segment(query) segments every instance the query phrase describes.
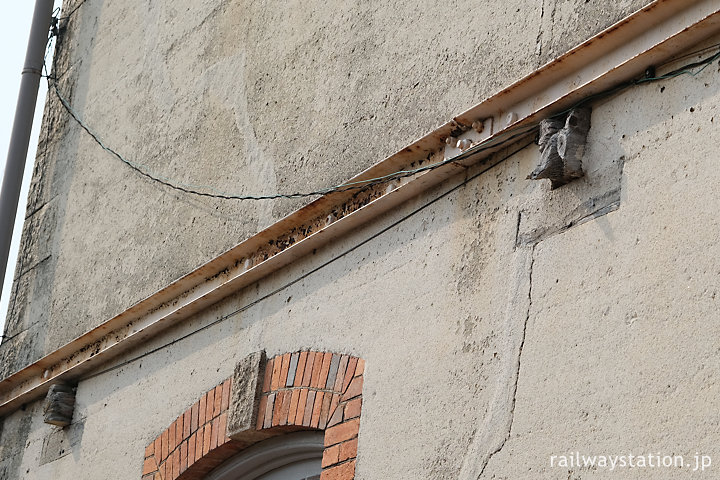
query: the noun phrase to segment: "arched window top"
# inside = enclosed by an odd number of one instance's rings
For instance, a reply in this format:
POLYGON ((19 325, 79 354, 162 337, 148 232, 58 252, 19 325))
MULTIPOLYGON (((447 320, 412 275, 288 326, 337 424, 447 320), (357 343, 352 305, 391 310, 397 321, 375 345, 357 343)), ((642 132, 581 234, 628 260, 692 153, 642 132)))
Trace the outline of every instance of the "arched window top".
POLYGON ((320 478, 324 436, 322 432, 299 432, 273 438, 262 442, 242 451, 208 474, 205 480, 316 480, 320 478))
POLYGON ((204 394, 146 447, 142 470, 142 480, 203 480, 207 478, 251 480, 318 480, 317 459, 322 469, 321 476, 341 480, 351 480, 355 477, 365 360, 351 355, 307 350, 283 354, 267 359, 263 351, 249 354, 236 365, 234 375, 204 394), (230 469, 226 475, 220 467, 230 469))

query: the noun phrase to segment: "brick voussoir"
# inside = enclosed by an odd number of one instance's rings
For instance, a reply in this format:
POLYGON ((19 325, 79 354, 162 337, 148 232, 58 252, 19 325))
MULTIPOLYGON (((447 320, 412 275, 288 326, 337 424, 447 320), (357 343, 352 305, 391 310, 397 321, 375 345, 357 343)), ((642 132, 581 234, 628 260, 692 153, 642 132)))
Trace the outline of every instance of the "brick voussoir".
POLYGON ((246 441, 244 437, 228 436, 229 416, 238 397, 233 397, 232 376, 201 395, 146 447, 142 453, 142 469, 139 476, 143 479, 182 480, 193 480, 201 478, 233 455, 259 440, 305 427, 319 429, 325 432, 321 480, 354 480, 362 402, 362 391, 365 360, 341 353, 301 350, 282 354, 268 359, 262 356, 261 371, 256 379, 257 390, 250 429, 257 432, 256 440, 246 441))

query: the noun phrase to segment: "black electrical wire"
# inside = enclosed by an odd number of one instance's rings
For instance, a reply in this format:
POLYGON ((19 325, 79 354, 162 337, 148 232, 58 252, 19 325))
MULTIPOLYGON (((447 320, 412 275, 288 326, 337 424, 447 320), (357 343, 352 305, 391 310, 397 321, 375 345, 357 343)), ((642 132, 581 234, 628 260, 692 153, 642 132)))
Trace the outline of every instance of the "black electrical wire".
POLYGON ((461 182, 432 200, 410 212, 394 222, 375 233, 366 239, 356 244, 334 257, 285 284, 241 307, 207 324, 158 347, 126 360, 116 365, 92 374, 82 377, 77 381, 85 381, 121 368, 144 358, 212 327, 249 309, 301 281, 370 242, 456 191, 474 180, 503 161, 513 156, 534 143, 534 140, 524 144, 490 165, 461 182))
POLYGON ((501 140, 494 138, 474 146, 455 157, 415 169, 398 171, 384 176, 341 184, 314 191, 290 193, 284 194, 280 193, 263 195, 239 195, 221 192, 213 193, 201 190, 199 186, 183 184, 170 179, 148 171, 146 166, 129 160, 115 150, 105 145, 100 136, 96 133, 80 118, 60 91, 57 83, 54 79, 51 86, 65 109, 81 128, 87 132, 99 146, 140 174, 153 181, 182 192, 199 196, 228 200, 264 200, 284 198, 289 199, 324 195, 336 192, 343 192, 363 189, 445 166, 450 163, 461 161, 477 153, 506 144, 520 136, 526 135, 536 127, 536 125, 522 126, 504 133, 508 134, 520 131, 501 140))
MULTIPOLYGON (((153 181, 178 191, 199 196, 228 200, 264 200, 284 198, 289 199, 326 195, 332 193, 363 189, 445 166, 449 163, 457 162, 483 151, 509 143, 518 137, 525 135, 538 126, 536 123, 513 129, 505 133, 510 134, 516 131, 520 132, 499 140, 495 138, 473 146, 455 157, 416 169, 399 171, 380 177, 345 183, 309 192, 281 193, 262 195, 241 195, 215 191, 214 193, 203 189, 215 190, 208 186, 204 187, 180 183, 169 178, 150 172, 146 166, 129 160, 115 150, 105 145, 101 138, 82 120, 59 90, 57 81, 53 79, 52 84, 53 89, 63 106, 70 115, 93 139, 97 144, 141 175, 153 181)), ((695 76, 701 72, 716 59, 720 58, 720 51, 710 57, 681 67, 664 75, 630 80, 582 99, 571 107, 553 115, 552 118, 561 117, 573 109, 598 99, 606 97, 636 85, 663 80, 685 74, 695 76), (692 69, 702 67, 699 71, 693 73, 692 69)))
MULTIPOLYGON (((537 124, 516 128, 504 133, 518 132, 500 141, 495 139, 474 146, 454 158, 416 169, 399 171, 385 176, 358 182, 338 185, 314 192, 249 196, 218 194, 196 191, 189 187, 174 184, 170 180, 153 176, 109 147, 105 146, 98 136, 80 119, 60 92, 56 80, 46 75, 61 103, 71 116, 99 145, 142 175, 171 188, 191 194, 224 199, 251 199, 294 198, 328 194, 334 192, 366 188, 440 167, 449 163, 460 161, 482 151, 504 145, 520 137, 526 136, 537 124)), ((239 314, 295 284, 361 247, 467 184, 495 166, 494 164, 480 171, 449 190, 340 254, 267 294, 203 326, 169 342, 111 367, 84 377, 80 380, 87 380, 123 367, 177 343, 239 314)), ((552 116, 559 117, 573 109, 595 100, 609 96, 632 86, 676 77, 685 74, 696 76, 714 61, 720 58, 720 51, 705 59, 685 65, 664 75, 647 77, 631 80, 584 98, 568 109, 552 116), (698 72, 691 71, 698 67, 702 67, 698 72)), ((499 160, 504 160, 516 154, 535 141, 526 144, 499 160)), ((61 18, 66 19, 76 12, 86 0, 82 0, 67 16, 61 18)))

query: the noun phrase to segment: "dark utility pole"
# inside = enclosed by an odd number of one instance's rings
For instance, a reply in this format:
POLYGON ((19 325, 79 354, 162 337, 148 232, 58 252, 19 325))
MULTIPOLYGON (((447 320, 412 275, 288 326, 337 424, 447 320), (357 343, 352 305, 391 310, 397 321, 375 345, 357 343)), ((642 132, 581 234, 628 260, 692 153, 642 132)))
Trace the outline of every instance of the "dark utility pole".
POLYGON ((17 209, 36 104, 39 85, 41 79, 44 54, 52 17, 53 0, 36 0, 35 6, 18 99, 0 196, 0 296, 2 291, 17 209))

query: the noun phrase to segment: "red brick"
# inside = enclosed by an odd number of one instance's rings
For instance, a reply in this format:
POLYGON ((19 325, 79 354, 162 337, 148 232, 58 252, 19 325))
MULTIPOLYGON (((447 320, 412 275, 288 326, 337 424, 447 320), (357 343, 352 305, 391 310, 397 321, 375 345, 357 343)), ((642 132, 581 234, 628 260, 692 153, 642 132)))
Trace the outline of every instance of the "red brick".
POLYGON ((190 467, 195 461, 195 455, 197 438, 195 433, 193 433, 190 437, 188 441, 188 467, 190 467))
POLYGON ((195 457, 195 461, 198 461, 203 455, 204 432, 205 426, 201 426, 196 433, 196 442, 195 457))
POLYGON ((290 353, 285 353, 282 357, 281 371, 279 381, 279 387, 285 386, 288 374, 289 367, 291 355, 290 353))
POLYGON ((213 413, 213 417, 219 416, 221 409, 223 389, 222 386, 222 383, 215 388, 213 413))
POLYGON ((168 457, 165 462, 165 471, 163 475, 163 477, 168 479, 172 479, 174 478, 173 473, 173 459, 172 452, 168 457))
POLYGON ((163 480, 163 479, 159 471, 157 471, 159 472, 154 475, 153 480, 163 480))
POLYGON ((273 414, 272 419, 272 426, 276 426, 281 424, 281 414, 282 408, 287 392, 283 390, 277 393, 275 398, 273 414))
POLYGON ((165 460, 167 457, 169 453, 168 444, 168 430, 166 430, 161 434, 162 440, 162 449, 161 462, 165 460))
POLYGON ((265 365, 264 380, 263 379, 262 393, 266 393, 270 391, 273 374, 273 359, 269 359, 265 365))
POLYGON ((156 462, 159 466, 162 460, 162 434, 155 439, 154 444, 154 455, 156 462))
POLYGON ((156 471, 157 470, 157 466, 155 461, 153 457, 150 457, 145 459, 143 466, 142 475, 144 475, 152 473, 156 471))
POLYGON ((279 412, 282 404, 282 400, 284 395, 284 391, 280 391, 275 393, 275 397, 272 414, 272 418, 271 425, 276 427, 279 423, 279 412))
POLYGON ((183 436, 182 436, 184 439, 189 438, 191 431, 190 433, 191 419, 191 410, 189 409, 184 413, 183 426, 183 436))
POLYGON ((340 360, 338 371, 335 382, 332 388, 335 392, 342 393, 341 389, 342 389, 343 382, 347 368, 349 358, 348 355, 343 355, 340 360))
POLYGON ((306 403, 307 402, 308 390, 306 389, 298 389, 299 393, 299 397, 298 402, 296 414, 294 423, 297 425, 303 425, 303 420, 306 403))
POLYGON ((198 424, 198 428, 202 426, 206 423, 206 413, 207 409, 206 405, 207 399, 207 395, 205 394, 200 398, 199 403, 198 424))
POLYGON ((344 404, 339 404, 331 414, 330 418, 326 426, 328 428, 333 426, 343 421, 344 404))
POLYGON ((186 439, 180 446, 180 473, 184 472, 188 466, 188 443, 186 439))
POLYGON ((227 436, 227 422, 228 414, 229 413, 225 412, 218 417, 219 421, 218 443, 218 447, 219 446, 224 444, 230 440, 227 436))
POLYGON ((320 480, 351 480, 354 478, 355 470, 355 459, 353 461, 331 467, 322 471, 321 475, 320 480))
POLYGON ((308 352, 304 351, 300 353, 296 373, 293 385, 296 387, 298 387, 302 385, 303 378, 305 371, 308 353, 308 352))
POLYGON ((321 381, 320 377, 321 377, 324 354, 322 353, 316 353, 314 362, 313 367, 312 377, 310 386, 317 388, 320 386, 321 381))
POLYGON ((312 378, 312 374, 316 353, 314 352, 308 352, 305 369, 301 385, 306 387, 310 386, 312 378))
POLYGON ((211 427, 212 423, 206 423, 204 428, 203 439, 203 456, 207 455, 210 450, 211 438, 212 431, 211 427))
POLYGON ((332 465, 338 463, 339 454, 340 450, 340 445, 335 445, 328 448, 325 448, 323 452, 322 463, 322 468, 324 468, 332 465))
POLYGON ((324 395, 320 413, 318 425, 318 429, 319 428, 324 430, 328 420, 329 415, 329 411, 332 398, 332 396, 329 392, 325 392, 324 395))
POLYGON ((231 384, 231 379, 227 379, 222 386, 222 396, 221 411, 226 411, 229 407, 230 400, 231 384))
POLYGON ((323 355, 323 360, 320 375, 319 382, 316 388, 325 388, 327 381, 333 354, 329 352, 323 355))
POLYGON ((282 364, 282 356, 276 356, 273 360, 273 369, 271 382, 271 386, 270 391, 274 391, 278 389, 280 384, 280 375, 282 364))
POLYGON ((270 394, 268 397, 266 410, 265 411, 265 416, 263 426, 263 428, 270 428, 272 425, 272 419, 276 394, 270 394))
POLYGON ((325 433, 324 442, 325 446, 333 445, 353 438, 357 436, 359 428, 359 418, 355 418, 344 422, 330 428, 326 429, 325 433))
POLYGON ((154 451, 155 443, 154 441, 148 445, 145 450, 145 458, 150 457, 154 455, 154 451))
POLYGON ((328 422, 330 417, 333 413, 334 413, 339 403, 340 399, 340 395, 335 393, 333 393, 331 399, 330 405, 329 407, 329 411, 328 422))
POLYGON ((261 430, 263 427, 265 416, 265 411, 267 407, 267 401, 268 397, 265 395, 263 395, 260 400, 258 409, 256 425, 256 430, 261 430))
POLYGON ((338 461, 343 462, 349 459, 357 457, 357 453, 358 437, 350 440, 339 444, 340 449, 338 461))
POLYGON ((164 479, 168 479, 169 478, 167 472, 169 462, 167 460, 161 464, 159 469, 159 473, 160 473, 162 478, 164 479))
POLYGON ((295 388, 292 392, 290 403, 290 408, 289 408, 287 424, 290 425, 296 425, 296 417, 300 394, 300 390, 295 388))
POLYGON ((341 391, 344 392, 347 388, 354 375, 358 359, 355 357, 350 357, 348 361, 348 365, 343 382, 343 386, 341 391))
POLYGON ((307 397, 303 419, 302 424, 304 426, 310 426, 312 418, 312 413, 314 405, 316 395, 317 391, 308 391, 307 397))
POLYGON ((355 371, 355 376, 359 376, 364 374, 365 364, 365 360, 361 358, 359 359, 358 360, 357 365, 355 371))
POLYGON ((361 395, 362 391, 363 381, 363 376, 354 377, 350 384, 341 397, 341 401, 345 401, 358 396, 361 395))
POLYGON ((173 454, 173 478, 177 478, 180 474, 180 454, 179 449, 176 449, 173 454))
POLYGON ((181 415, 176 421, 176 444, 180 445, 184 439, 183 435, 184 427, 184 415, 181 415))
POLYGON ((217 447, 218 443, 219 431, 219 419, 217 416, 212 422, 212 427, 211 438, 210 449, 213 450, 217 447))
POLYGON ((191 408, 191 420, 190 424, 191 428, 191 433, 193 433, 197 430, 198 426, 198 418, 199 402, 196 402, 191 408))
POLYGON ((362 397, 357 397, 349 401, 348 401, 345 407, 345 419, 349 419, 361 416, 362 397))
POLYGON ((174 444, 174 448, 178 447, 182 440, 182 427, 178 425, 183 417, 181 416, 175 420, 171 426, 172 429, 173 427, 175 431, 174 444))
POLYGON ((211 422, 213 418, 214 406, 214 396, 215 390, 213 389, 207 392, 206 408, 205 423, 211 422))
POLYGON ((282 401, 280 413, 279 425, 287 425, 288 423, 289 413, 292 395, 292 391, 285 389, 282 401))
POLYGON ((317 428, 319 424, 320 415, 322 407, 323 398, 325 393, 321 391, 316 393, 316 395, 312 412, 312 417, 311 421, 310 426, 314 428, 317 428))
POLYGON ((176 424, 177 423, 173 422, 168 429, 168 455, 170 455, 175 448, 177 444, 176 443, 175 436, 176 428, 176 424))

